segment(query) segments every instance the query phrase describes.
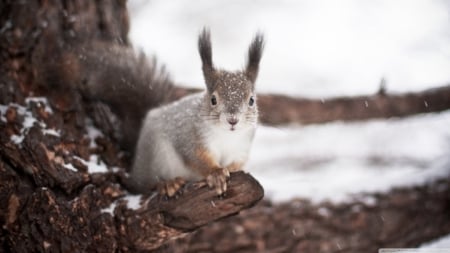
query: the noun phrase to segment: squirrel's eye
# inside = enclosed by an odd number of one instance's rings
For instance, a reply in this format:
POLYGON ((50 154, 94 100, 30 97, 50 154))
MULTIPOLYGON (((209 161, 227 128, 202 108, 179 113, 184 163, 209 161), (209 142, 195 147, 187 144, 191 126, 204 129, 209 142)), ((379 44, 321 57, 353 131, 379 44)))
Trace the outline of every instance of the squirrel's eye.
POLYGON ((216 105, 217 104, 217 100, 215 96, 213 95, 211 99, 211 103, 212 105, 216 105))
POLYGON ((255 102, 253 97, 250 97, 249 104, 249 106, 253 106, 254 102, 255 102))

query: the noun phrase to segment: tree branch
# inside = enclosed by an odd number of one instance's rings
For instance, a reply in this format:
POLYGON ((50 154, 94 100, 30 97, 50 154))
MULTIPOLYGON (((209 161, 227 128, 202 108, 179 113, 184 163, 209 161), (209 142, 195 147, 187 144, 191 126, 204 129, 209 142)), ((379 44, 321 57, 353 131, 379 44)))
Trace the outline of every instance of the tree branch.
POLYGON ((192 183, 183 188, 177 197, 168 199, 162 196, 148 197, 144 200, 144 206, 136 210, 132 210, 126 209, 124 204, 119 205, 115 212, 116 217, 120 217, 120 221, 116 225, 117 229, 124 227, 125 231, 121 236, 122 240, 121 245, 128 245, 131 251, 151 250, 159 247, 166 242, 184 233, 192 231, 213 221, 233 215, 256 204, 263 196, 263 189, 257 181, 248 174, 241 172, 237 172, 231 174, 227 192, 224 196, 219 196, 212 190, 207 187, 206 184, 192 183))

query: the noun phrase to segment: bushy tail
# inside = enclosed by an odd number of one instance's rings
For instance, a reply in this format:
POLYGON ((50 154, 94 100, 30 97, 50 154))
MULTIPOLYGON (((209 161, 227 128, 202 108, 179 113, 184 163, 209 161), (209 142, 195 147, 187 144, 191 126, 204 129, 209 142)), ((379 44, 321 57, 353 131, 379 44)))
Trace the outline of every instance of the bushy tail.
POLYGON ((41 84, 50 87, 69 87, 79 90, 85 98, 101 101, 109 105, 111 110, 118 116, 122 123, 122 145, 127 149, 132 150, 136 142, 143 118, 149 109, 159 106, 167 101, 173 86, 172 82, 163 67, 159 67, 155 59, 149 61, 143 53, 137 53, 131 48, 120 45, 110 45, 112 43, 96 42, 84 45, 58 47, 47 45, 45 51, 35 56, 43 60, 42 64, 38 64, 35 74, 41 84), (51 54, 45 57, 47 53, 51 54))

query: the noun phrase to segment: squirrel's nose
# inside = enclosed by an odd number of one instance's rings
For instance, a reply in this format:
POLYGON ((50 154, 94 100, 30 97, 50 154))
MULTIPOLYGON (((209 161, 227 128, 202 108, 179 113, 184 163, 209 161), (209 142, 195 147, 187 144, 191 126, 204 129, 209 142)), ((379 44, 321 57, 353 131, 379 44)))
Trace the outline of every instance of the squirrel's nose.
POLYGON ((237 124, 239 120, 238 119, 237 117, 233 115, 234 116, 231 116, 227 117, 227 119, 228 123, 232 125, 233 126, 237 124))

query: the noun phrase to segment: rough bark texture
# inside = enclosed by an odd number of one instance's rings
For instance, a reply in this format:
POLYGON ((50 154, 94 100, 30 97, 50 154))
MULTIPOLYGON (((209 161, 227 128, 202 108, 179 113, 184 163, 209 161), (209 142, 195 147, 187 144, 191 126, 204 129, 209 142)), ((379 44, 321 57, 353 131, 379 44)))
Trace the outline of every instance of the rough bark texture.
MULTIPOLYGON (((265 94, 258 95, 258 105, 260 112, 260 121, 265 124, 274 125, 299 123, 297 124, 312 124, 329 122, 334 121, 358 121, 376 118, 380 118, 403 117, 421 113, 438 112, 450 109, 450 85, 426 90, 420 92, 397 94, 388 94, 382 90, 375 95, 367 96, 343 97, 332 98, 320 100, 318 99, 296 98, 283 95, 265 94)), ((190 93, 198 91, 199 90, 182 88, 179 87, 173 92, 172 99, 176 99, 190 93)))
POLYGON ((50 48, 57 44, 71 45, 93 41, 101 41, 105 43, 127 45, 128 22, 125 1, 92 1, 88 0, 70 1, 1 1, 0 7, 0 202, 0 252, 138 252, 156 249, 169 240, 218 219, 232 215, 253 205, 263 197, 263 189, 250 175, 240 172, 231 175, 229 189, 223 197, 217 197, 214 190, 200 184, 188 184, 179 197, 168 199, 158 196, 131 196, 121 184, 127 182, 125 168, 129 167, 127 156, 119 149, 116 141, 105 134, 99 134, 91 121, 102 122, 100 105, 86 101, 73 89, 54 89, 36 81, 41 73, 35 71, 46 57, 52 57, 50 48))
POLYGON ((107 137, 99 137, 94 140, 89 139, 82 111, 61 111, 55 108, 66 108, 61 105, 55 106, 48 105, 43 98, 34 98, 23 105, 11 104, 7 106, 1 105, 0 136, 0 201, 5 204, 0 207, 0 221, 2 225, 0 236, 0 249, 15 252, 92 252, 95 248, 101 252, 134 252, 155 249, 170 239, 218 219, 235 214, 244 209, 252 206, 263 197, 263 188, 250 175, 240 172, 232 174, 228 185, 229 189, 224 196, 219 197, 204 184, 187 184, 178 197, 169 199, 159 196, 130 196, 121 185, 127 178, 122 167, 126 167, 126 161, 120 159, 120 152, 115 144, 107 137), (108 165, 104 172, 90 172, 89 167, 99 165, 105 161, 108 165), (140 200, 140 204, 129 205, 130 197, 140 200), (25 122, 34 121, 32 125, 25 122), (97 144, 92 146, 91 141, 97 144))

